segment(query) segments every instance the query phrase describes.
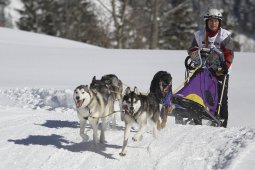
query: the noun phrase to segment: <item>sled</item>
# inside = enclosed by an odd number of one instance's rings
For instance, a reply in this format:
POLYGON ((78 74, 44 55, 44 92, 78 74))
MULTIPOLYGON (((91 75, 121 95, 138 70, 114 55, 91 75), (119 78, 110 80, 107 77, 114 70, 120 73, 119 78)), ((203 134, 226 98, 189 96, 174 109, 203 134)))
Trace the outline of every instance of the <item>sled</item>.
POLYGON ((218 90, 217 80, 213 72, 212 72, 210 63, 214 62, 216 55, 212 55, 212 49, 202 48, 204 49, 197 50, 196 54, 192 54, 192 56, 188 56, 185 61, 186 73, 186 79, 182 88, 172 95, 171 99, 171 103, 174 109, 171 114, 175 119, 176 124, 191 124, 200 125, 204 124, 217 127, 221 126, 221 120, 218 114, 218 110, 220 109, 218 90), (214 57, 214 59, 211 58, 214 57))

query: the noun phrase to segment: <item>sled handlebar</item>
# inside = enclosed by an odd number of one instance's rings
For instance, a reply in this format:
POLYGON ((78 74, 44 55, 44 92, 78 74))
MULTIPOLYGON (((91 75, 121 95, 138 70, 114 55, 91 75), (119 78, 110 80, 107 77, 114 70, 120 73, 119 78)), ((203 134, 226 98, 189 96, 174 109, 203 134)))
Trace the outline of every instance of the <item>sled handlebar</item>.
POLYGON ((214 52, 215 53, 219 56, 222 62, 224 61, 223 53, 218 49, 214 46, 215 47, 207 48, 200 48, 200 52, 203 52, 209 54, 214 52))
POLYGON ((200 48, 200 51, 208 53, 212 52, 211 51, 211 49, 209 48, 200 48))
POLYGON ((209 48, 197 48, 192 52, 190 54, 185 60, 185 67, 189 70, 194 70, 194 69, 205 65, 205 63, 208 63, 212 65, 212 64, 214 61, 215 60, 222 62, 224 62, 225 61, 223 53, 217 48, 214 45, 209 48), (216 57, 215 55, 216 53, 216 57), (217 57, 219 58, 216 58, 217 57))

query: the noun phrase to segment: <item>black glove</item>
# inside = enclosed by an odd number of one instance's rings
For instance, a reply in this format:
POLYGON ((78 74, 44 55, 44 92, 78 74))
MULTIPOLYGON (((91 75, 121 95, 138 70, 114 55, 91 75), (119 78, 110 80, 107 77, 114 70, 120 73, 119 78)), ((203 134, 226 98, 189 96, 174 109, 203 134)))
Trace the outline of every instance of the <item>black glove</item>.
POLYGON ((219 71, 225 74, 229 73, 228 72, 228 68, 225 62, 221 62, 220 67, 221 67, 221 71, 219 71))

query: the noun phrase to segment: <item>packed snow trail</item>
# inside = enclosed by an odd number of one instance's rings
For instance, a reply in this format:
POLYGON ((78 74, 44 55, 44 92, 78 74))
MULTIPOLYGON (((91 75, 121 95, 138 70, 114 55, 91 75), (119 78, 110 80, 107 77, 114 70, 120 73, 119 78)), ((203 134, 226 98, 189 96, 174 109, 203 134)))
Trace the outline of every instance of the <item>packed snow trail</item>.
MULTIPOLYGON (((255 127, 217 128, 202 126, 195 126, 189 125, 185 126, 173 124, 173 118, 170 117, 167 127, 160 132, 158 138, 154 139, 152 136, 152 128, 147 128, 142 141, 134 142, 130 139, 128 145, 127 155, 124 157, 118 156, 122 146, 124 131, 124 123, 118 119, 118 125, 116 130, 108 129, 106 133, 107 144, 99 144, 95 146, 92 141, 92 129, 88 125, 88 134, 91 139, 87 142, 82 142, 79 133, 79 124, 75 110, 68 106, 58 107, 50 102, 56 103, 56 96, 71 95, 70 90, 65 90, 57 93, 51 90, 50 92, 35 89, 25 91, 16 89, 16 98, 12 90, 2 92, 0 96, 1 102, 8 106, 1 105, 0 110, 1 119, 0 120, 0 156, 1 160, 0 169, 49 169, 53 170, 62 169, 70 169, 74 170, 83 169, 119 169, 146 169, 151 170, 184 169, 194 169, 198 170, 211 169, 227 169, 231 167, 235 168, 246 167, 242 163, 249 160, 245 157, 253 155, 246 150, 255 146, 255 127), (36 96, 37 100, 41 104, 24 101, 27 96, 25 93, 32 94, 30 97, 36 96), (48 98, 43 105, 41 98, 48 98), (22 91, 24 96, 18 94, 22 91), (15 100, 19 98, 20 104, 15 100)), ((63 106, 66 100, 58 96, 58 103, 63 106)), ((130 135, 134 135, 134 130, 130 135)))

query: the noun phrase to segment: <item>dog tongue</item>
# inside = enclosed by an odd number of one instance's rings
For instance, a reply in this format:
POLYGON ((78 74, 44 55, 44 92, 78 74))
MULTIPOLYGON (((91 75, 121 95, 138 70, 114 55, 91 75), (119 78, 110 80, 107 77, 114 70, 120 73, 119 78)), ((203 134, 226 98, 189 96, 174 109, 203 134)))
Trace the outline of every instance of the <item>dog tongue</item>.
POLYGON ((81 107, 82 103, 82 100, 78 100, 80 101, 77 101, 76 106, 77 108, 81 107))

